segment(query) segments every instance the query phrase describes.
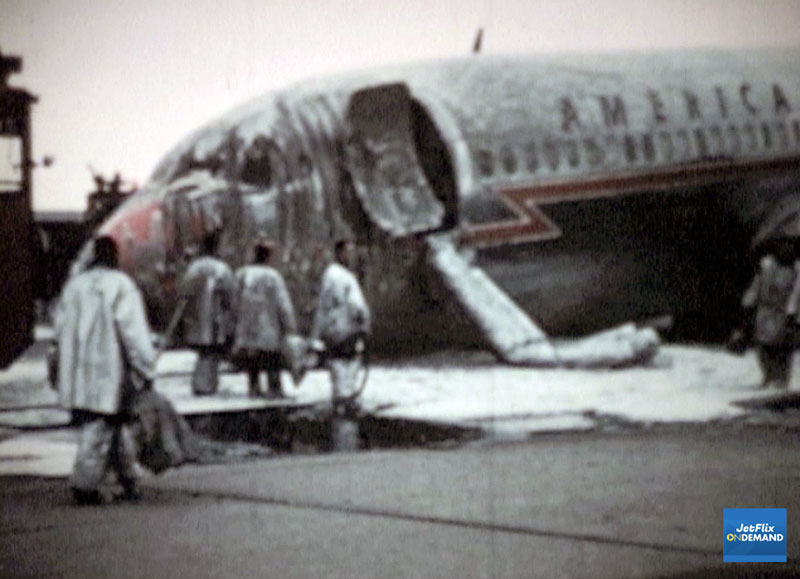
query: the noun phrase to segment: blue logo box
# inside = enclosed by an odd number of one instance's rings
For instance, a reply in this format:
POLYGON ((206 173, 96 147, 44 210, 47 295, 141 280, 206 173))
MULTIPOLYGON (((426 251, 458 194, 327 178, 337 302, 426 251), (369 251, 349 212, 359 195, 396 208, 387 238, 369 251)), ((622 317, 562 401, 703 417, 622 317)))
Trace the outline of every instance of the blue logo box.
POLYGON ((787 562, 787 540, 786 536, 787 522, 786 508, 725 508, 723 515, 723 562, 787 562))

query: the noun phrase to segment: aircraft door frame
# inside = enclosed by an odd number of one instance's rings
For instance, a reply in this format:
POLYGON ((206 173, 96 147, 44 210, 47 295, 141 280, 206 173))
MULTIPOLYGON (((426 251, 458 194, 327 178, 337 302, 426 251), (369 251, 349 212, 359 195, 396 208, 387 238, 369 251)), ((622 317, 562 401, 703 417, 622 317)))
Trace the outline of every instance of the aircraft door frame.
POLYGON ((351 176, 356 194, 365 212, 374 224, 392 237, 403 237, 440 230, 448 223, 447 214, 448 209, 432 188, 418 157, 414 134, 414 108, 417 103, 404 83, 395 83, 366 88, 351 94, 346 113, 345 161, 351 176))

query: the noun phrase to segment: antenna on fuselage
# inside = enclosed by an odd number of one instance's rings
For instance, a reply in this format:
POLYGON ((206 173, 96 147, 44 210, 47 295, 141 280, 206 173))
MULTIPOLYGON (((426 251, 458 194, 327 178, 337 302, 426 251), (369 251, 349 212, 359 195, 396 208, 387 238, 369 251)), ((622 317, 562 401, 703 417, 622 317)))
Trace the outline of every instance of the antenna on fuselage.
POLYGON ((483 32, 483 28, 479 28, 474 42, 472 52, 475 54, 481 53, 480 52, 482 44, 483 32))

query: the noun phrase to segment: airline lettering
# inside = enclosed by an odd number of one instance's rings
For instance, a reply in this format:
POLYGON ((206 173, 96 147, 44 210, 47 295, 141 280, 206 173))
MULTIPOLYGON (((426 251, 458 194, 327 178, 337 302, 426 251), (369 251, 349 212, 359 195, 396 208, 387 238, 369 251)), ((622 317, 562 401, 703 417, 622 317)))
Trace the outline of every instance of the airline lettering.
MULTIPOLYGON (((733 103, 738 102, 749 116, 759 116, 764 112, 778 116, 792 114, 793 108, 783 88, 777 83, 771 84, 770 97, 763 97, 759 107, 754 89, 748 82, 743 82, 733 91, 737 97, 732 99, 733 103)), ((687 121, 703 121, 705 113, 713 112, 703 107, 715 107, 721 119, 728 119, 731 108, 730 90, 715 85, 713 100, 704 100, 694 91, 687 89, 682 90, 684 108, 683 115, 687 121)), ((597 103, 605 128, 628 127, 627 107, 625 99, 619 94, 597 95, 597 103)), ((571 97, 567 96, 560 98, 557 104, 561 115, 561 128, 565 133, 583 127, 579 109, 571 97)), ((657 124, 663 124, 670 120, 664 99, 659 91, 650 88, 645 94, 650 106, 652 120, 657 124)))

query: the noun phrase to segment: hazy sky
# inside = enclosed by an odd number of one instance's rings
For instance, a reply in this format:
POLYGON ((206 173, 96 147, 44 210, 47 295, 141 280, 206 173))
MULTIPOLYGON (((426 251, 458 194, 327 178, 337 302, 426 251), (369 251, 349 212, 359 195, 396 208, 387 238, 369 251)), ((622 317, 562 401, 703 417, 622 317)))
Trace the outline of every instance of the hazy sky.
POLYGON ((24 87, 40 98, 33 110, 33 149, 36 160, 52 154, 56 164, 34 170, 34 209, 85 209, 85 199, 93 184, 87 165, 109 176, 118 170, 126 180, 143 184, 162 155, 190 131, 244 101, 276 87, 317 74, 424 58, 468 54, 479 26, 484 28, 484 53, 516 53, 709 46, 800 45, 800 0, 409 0, 316 0, 0 0, 0 50, 23 57, 23 73, 11 76, 11 85, 24 87))

